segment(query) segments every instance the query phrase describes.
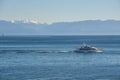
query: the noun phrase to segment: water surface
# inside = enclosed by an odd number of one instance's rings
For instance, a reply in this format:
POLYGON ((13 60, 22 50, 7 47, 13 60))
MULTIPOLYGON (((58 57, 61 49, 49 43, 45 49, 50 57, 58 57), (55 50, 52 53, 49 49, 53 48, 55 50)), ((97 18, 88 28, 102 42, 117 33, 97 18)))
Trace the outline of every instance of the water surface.
POLYGON ((0 37, 0 80, 120 80, 120 36, 2 36, 4 37, 0 37), (84 43, 88 44, 104 49, 104 52, 99 54, 94 53, 88 54, 81 53, 76 53, 72 52, 72 51, 83 44, 82 43, 86 42, 84 43))

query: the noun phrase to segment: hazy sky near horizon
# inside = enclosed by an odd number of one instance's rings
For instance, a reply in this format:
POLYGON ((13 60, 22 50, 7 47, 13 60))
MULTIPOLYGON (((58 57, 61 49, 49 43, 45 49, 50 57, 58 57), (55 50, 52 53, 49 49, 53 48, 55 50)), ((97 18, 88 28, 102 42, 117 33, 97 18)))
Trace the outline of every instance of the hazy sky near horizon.
POLYGON ((47 22, 45 23, 58 22, 75 21, 90 20, 94 20, 99 19, 103 20, 110 19, 120 20, 120 0, 0 0, 0 20, 24 20, 28 19, 29 20, 34 20, 38 21, 42 23, 47 22))

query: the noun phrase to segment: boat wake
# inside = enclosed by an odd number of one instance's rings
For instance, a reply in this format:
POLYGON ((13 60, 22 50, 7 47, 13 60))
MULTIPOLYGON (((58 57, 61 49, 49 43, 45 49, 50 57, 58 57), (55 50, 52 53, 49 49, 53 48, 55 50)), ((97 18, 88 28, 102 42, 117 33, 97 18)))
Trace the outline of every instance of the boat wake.
POLYGON ((66 51, 68 50, 0 50, 0 53, 69 53, 74 51, 68 51, 70 50, 66 51))

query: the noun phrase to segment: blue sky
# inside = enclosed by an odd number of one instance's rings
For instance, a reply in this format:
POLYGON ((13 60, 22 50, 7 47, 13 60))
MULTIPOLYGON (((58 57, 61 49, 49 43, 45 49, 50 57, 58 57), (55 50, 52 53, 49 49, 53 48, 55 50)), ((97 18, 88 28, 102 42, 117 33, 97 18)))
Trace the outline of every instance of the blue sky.
POLYGON ((111 19, 120 20, 120 0, 0 0, 0 20, 23 20, 27 19, 31 20, 35 20, 42 23, 62 22, 73 21, 91 20, 101 19, 102 20, 111 19))

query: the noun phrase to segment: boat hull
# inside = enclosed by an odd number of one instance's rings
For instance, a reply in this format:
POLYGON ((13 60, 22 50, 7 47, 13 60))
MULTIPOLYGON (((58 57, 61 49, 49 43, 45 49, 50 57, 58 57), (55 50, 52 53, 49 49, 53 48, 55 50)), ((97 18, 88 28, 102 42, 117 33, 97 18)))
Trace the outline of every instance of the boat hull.
POLYGON ((102 53, 104 51, 100 49, 96 49, 98 50, 76 50, 73 52, 80 53, 102 53))

